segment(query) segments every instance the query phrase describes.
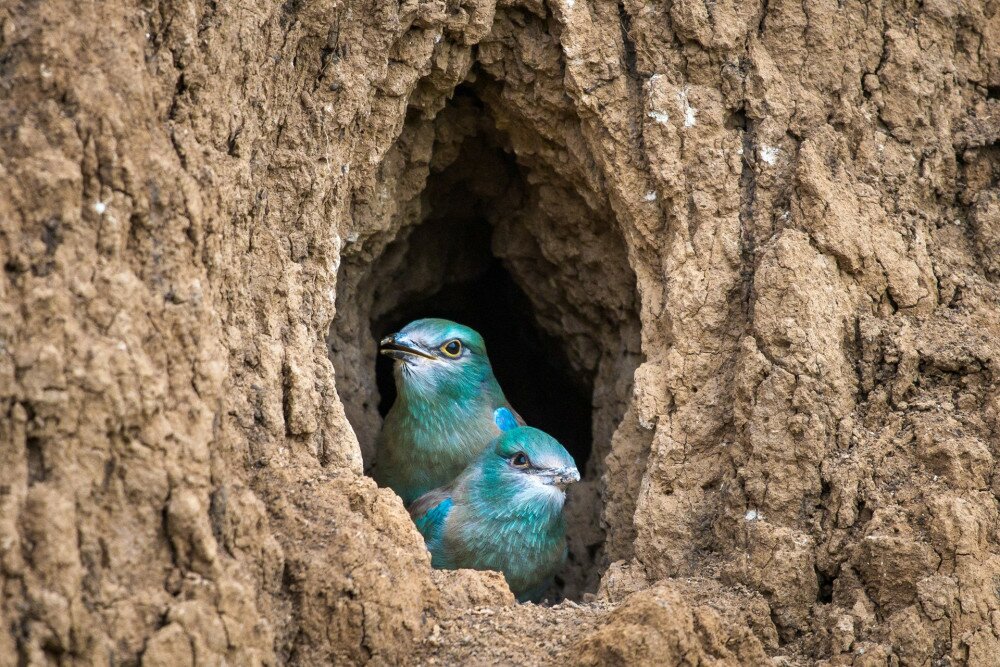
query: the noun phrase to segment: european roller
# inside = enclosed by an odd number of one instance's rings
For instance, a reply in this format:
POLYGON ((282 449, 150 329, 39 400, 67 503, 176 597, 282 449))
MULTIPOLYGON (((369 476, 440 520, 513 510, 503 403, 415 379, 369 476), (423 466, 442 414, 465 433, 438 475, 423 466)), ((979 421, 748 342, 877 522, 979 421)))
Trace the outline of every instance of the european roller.
POLYGON ((411 505, 410 513, 432 556, 432 567, 444 569, 466 568, 501 571, 519 601, 538 600, 566 559, 565 525, 563 515, 566 486, 581 479, 573 458, 558 441, 538 429, 518 426, 499 435, 451 485, 425 494, 411 505))
POLYGON ((391 487, 407 505, 423 494, 453 481, 501 431, 498 421, 513 421, 514 425, 523 423, 510 406, 494 375, 482 336, 472 329, 447 319, 419 319, 381 341, 381 353, 393 358, 397 397, 386 418, 376 444, 376 455, 373 474, 379 485, 391 487))

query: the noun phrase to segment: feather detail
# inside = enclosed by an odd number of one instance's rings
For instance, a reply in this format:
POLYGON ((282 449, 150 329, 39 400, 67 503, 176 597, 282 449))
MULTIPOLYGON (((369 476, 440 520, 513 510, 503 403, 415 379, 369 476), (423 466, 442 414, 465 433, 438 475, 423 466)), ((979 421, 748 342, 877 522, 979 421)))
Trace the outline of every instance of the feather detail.
POLYGON ((440 568, 449 566, 440 554, 440 543, 444 534, 446 522, 453 505, 453 501, 448 490, 444 489, 438 489, 422 496, 410 506, 410 514, 417 528, 424 537, 426 545, 432 556, 432 566, 440 568))
POLYGON ((509 431, 519 426, 524 425, 524 422, 517 413, 510 408, 506 407, 499 407, 494 412, 494 422, 501 432, 509 431))

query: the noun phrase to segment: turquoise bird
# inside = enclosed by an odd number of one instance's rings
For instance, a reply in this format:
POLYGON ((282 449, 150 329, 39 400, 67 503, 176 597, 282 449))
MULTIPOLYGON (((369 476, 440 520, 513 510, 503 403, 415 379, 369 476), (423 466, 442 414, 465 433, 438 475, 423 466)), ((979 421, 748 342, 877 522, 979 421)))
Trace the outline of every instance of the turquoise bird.
POLYGON ((566 558, 565 525, 563 515, 566 486, 581 479, 573 458, 560 443, 536 428, 517 426, 499 435, 451 485, 430 492, 415 501, 409 511, 432 556, 432 566, 441 569, 465 568, 501 571, 518 601, 537 600, 547 589, 566 558))
POLYGON ((373 476, 380 485, 392 488, 407 506, 422 494, 452 482, 501 431, 498 419, 524 424, 508 402, 494 375, 482 337, 473 329, 445 319, 419 319, 381 341, 380 351, 393 359, 397 397, 386 418, 377 441, 373 476))

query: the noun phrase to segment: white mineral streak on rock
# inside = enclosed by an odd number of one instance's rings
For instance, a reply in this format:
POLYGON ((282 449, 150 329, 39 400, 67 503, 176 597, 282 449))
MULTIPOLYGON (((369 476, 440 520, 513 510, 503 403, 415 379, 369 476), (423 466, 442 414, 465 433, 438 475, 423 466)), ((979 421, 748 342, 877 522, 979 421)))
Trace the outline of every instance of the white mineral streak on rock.
POLYGON ((697 109, 691 106, 688 99, 688 95, 689 87, 684 87, 678 94, 678 100, 680 104, 684 118, 684 127, 693 127, 696 123, 696 119, 697 109))
POLYGON ((763 161, 769 165, 774 165, 780 152, 779 148, 763 145, 760 151, 760 156, 763 161))

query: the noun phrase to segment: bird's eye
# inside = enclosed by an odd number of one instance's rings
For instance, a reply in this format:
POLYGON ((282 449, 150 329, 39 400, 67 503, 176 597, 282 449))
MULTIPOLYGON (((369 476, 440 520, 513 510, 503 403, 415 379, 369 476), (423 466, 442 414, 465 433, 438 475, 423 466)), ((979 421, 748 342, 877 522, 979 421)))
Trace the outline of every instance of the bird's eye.
POLYGON ((523 452, 519 452, 512 457, 511 462, 514 467, 521 468, 526 468, 530 465, 530 461, 527 456, 523 452))
POLYGON ((460 340, 456 339, 453 339, 441 346, 440 350, 447 356, 451 358, 458 358, 462 352, 462 345, 460 340))

